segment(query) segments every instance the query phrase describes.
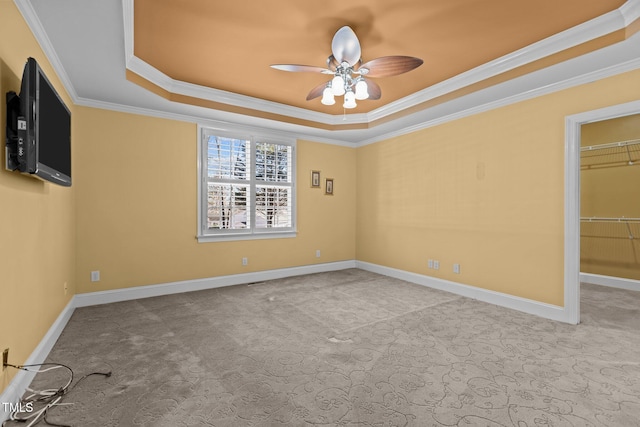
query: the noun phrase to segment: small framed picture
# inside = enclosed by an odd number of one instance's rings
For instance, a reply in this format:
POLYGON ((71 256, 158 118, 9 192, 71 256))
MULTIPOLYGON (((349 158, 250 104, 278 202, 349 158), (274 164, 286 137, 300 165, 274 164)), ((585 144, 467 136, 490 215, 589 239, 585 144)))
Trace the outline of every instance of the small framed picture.
POLYGON ((311 187, 314 188, 320 188, 320 171, 311 171, 311 187))
POLYGON ((333 178, 327 178, 325 181, 325 194, 329 195, 333 195, 334 186, 334 182, 333 178))

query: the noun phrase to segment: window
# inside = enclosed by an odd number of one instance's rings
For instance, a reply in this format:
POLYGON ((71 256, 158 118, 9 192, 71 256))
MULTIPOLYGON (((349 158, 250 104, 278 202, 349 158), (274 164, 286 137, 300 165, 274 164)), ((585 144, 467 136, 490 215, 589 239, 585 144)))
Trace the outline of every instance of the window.
POLYGON ((295 142, 282 138, 278 138, 232 134, 202 127, 200 131, 200 152, 199 171, 200 175, 199 196, 199 241, 213 241, 235 239, 285 237, 293 237, 295 229, 295 142))

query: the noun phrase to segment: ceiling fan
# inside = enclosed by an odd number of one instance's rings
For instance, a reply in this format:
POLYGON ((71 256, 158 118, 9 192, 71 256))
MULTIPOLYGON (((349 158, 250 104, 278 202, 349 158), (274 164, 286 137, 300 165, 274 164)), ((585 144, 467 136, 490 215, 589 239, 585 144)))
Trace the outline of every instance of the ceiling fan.
POLYGON ((295 72, 315 72, 333 76, 332 80, 321 84, 311 90, 307 96, 306 100, 312 100, 322 95, 322 105, 335 105, 335 96, 344 96, 343 107, 349 109, 357 107, 356 100, 370 99, 375 100, 381 98, 381 89, 377 84, 366 78, 375 78, 392 76, 408 72, 423 64, 423 59, 407 56, 385 56, 363 63, 361 57, 361 50, 360 43, 354 31, 349 26, 344 26, 335 33, 332 42, 332 53, 327 59, 327 68, 306 65, 278 64, 271 65, 272 68, 284 71, 295 72))

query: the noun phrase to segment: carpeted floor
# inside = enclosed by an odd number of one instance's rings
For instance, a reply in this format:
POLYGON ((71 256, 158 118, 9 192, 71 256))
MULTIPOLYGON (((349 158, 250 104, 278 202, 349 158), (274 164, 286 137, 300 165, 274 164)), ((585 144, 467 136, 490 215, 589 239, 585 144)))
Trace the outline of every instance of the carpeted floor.
MULTIPOLYGON (((422 426, 640 426, 640 294, 632 291, 582 285, 582 323, 577 326, 566 325, 356 269, 77 309, 48 359, 72 366, 77 378, 93 371, 112 370, 112 377, 90 376, 64 397, 65 404, 50 411, 48 421, 79 426, 422 426)), ((55 388, 64 383, 59 370, 37 375, 32 388, 55 388)))

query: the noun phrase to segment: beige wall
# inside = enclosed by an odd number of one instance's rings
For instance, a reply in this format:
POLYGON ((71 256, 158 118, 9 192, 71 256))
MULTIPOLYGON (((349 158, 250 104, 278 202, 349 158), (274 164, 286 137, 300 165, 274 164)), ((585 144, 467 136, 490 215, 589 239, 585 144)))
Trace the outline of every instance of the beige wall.
MULTIPOLYGON (((588 152, 581 169, 581 217, 617 217, 640 218, 640 161, 636 161, 633 166, 627 163, 628 157, 625 150, 616 149, 607 151, 588 152)), ((587 223, 581 223, 581 272, 640 280, 640 223, 629 224, 630 231, 624 223, 587 223), (629 239, 629 230, 634 238, 629 239)), ((588 146, 640 139, 640 114, 583 125, 581 129, 581 146, 588 146)), ((640 160, 640 146, 631 147, 633 159, 640 160)))
MULTIPOLYGON (((5 170, 4 142, 3 142, 0 169, 0 310, 2 321, 0 325, 0 351, 9 348, 9 362, 16 364, 23 363, 43 337, 75 292, 75 186, 70 188, 62 187, 13 172, 5 170), (69 287, 65 296, 64 283, 69 287)), ((3 141, 5 137, 6 115, 5 93, 12 90, 18 92, 25 62, 30 55, 36 59, 69 107, 75 120, 75 109, 60 82, 12 1, 0 1, 0 91, 2 98, 0 105, 0 127, 3 141)), ((0 392, 5 389, 17 371, 8 369, 0 373, 0 392)), ((77 143, 75 121, 72 131, 72 156, 76 155, 77 143)), ((71 173, 74 180, 75 167, 71 173)))
POLYGON ((298 201, 298 236, 294 238, 228 242, 198 243, 196 239, 197 201, 197 128, 195 124, 88 108, 77 108, 78 135, 83 141, 75 160, 77 193, 78 241, 77 274, 78 292, 87 292, 178 281, 354 259, 355 253, 355 149, 303 141, 297 143, 298 201), (335 195, 326 197, 323 190, 309 188, 311 169, 321 169, 323 177, 335 178, 335 195), (90 273, 93 269, 101 272, 101 282, 90 282, 90 273), (242 267, 242 257, 248 257, 248 266, 242 267), (321 258, 315 258, 316 249, 321 250, 321 258))
POLYGON ((636 71, 508 106, 360 148, 357 160, 357 187, 358 191, 356 253, 360 260, 561 306, 564 292, 564 118, 569 115, 634 100, 640 92, 640 72, 636 71), (427 259, 440 260, 440 270, 427 269, 427 259), (461 274, 453 274, 453 263, 461 264, 461 274))

